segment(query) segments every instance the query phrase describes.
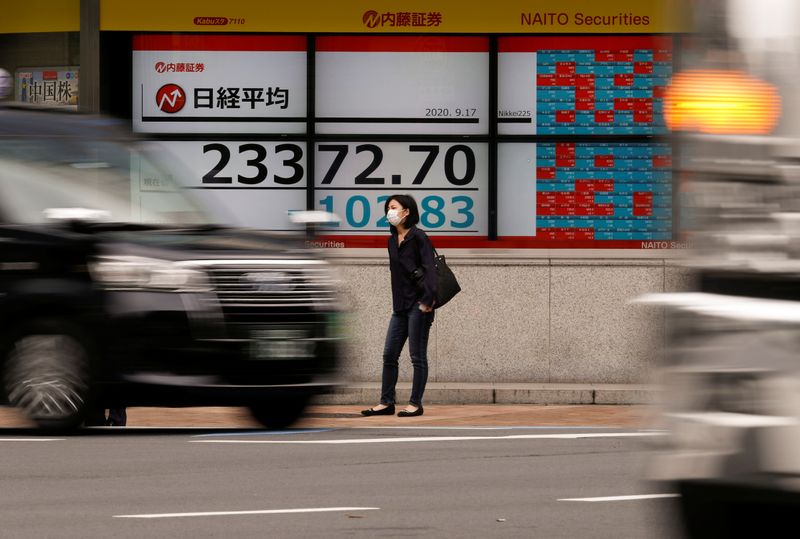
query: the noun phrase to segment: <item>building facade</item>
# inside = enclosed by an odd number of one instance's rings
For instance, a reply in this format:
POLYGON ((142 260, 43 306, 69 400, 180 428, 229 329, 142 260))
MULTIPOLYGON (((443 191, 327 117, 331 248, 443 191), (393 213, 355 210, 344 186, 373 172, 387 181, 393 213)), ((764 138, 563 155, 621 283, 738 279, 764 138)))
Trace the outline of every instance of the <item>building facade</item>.
MULTIPOLYGON (((437 314, 429 346, 431 382, 491 384, 633 384, 646 382, 665 329, 661 312, 628 302, 641 294, 686 288, 689 279, 676 263, 682 249, 678 185, 671 170, 675 156, 663 116, 665 87, 680 64, 681 43, 689 31, 680 1, 642 2, 630 0, 525 2, 514 0, 471 6, 451 0, 416 2, 354 0, 267 5, 249 0, 176 2, 97 0, 52 0, 49 10, 13 6, 0 27, 0 65, 14 77, 13 100, 103 113, 129 120, 133 130, 158 141, 187 174, 179 180, 227 223, 285 233, 299 230, 289 219, 291 211, 320 208, 341 218, 312 242, 340 264, 349 311, 347 329, 350 339, 343 376, 354 382, 379 381, 384 335, 391 309, 383 202, 394 192, 413 194, 420 205, 422 226, 456 271, 464 292, 437 314)), ((131 167, 131 206, 164 205, 163 178, 152 177, 144 167, 131 167)), ((403 362, 400 375, 410 380, 410 361, 403 362)))

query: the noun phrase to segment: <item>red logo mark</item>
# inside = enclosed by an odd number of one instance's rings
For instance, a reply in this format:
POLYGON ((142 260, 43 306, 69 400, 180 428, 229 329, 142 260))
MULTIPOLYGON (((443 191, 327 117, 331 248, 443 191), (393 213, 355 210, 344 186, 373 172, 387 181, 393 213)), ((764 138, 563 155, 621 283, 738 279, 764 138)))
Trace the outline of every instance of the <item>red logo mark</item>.
POLYGON ((157 73, 162 73, 166 72, 167 68, 167 64, 164 62, 157 62, 155 65, 155 69, 157 73))
POLYGON ((223 26, 228 24, 229 20, 225 17, 194 17, 193 21, 195 25, 218 25, 223 26))
POLYGON ((168 113, 175 113, 181 110, 184 106, 186 101, 186 97, 185 93, 181 87, 175 84, 166 84, 157 91, 156 98, 156 104, 161 111, 168 113))
POLYGON ((377 27, 380 22, 381 17, 379 13, 373 10, 365 12, 362 18, 363 23, 369 28, 373 28, 377 27))

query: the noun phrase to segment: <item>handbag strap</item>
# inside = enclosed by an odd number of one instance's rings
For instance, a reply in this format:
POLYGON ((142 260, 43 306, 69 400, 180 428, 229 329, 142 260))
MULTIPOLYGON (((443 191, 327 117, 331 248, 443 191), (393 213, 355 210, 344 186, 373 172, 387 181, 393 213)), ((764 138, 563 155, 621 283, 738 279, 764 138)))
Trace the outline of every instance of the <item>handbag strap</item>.
MULTIPOLYGON (((423 277, 420 275, 415 278, 414 275, 419 269, 421 273, 421 261, 422 257, 420 249, 422 248, 419 246, 416 251, 417 257, 417 266, 413 272, 409 273, 409 276, 412 281, 418 281, 423 277)), ((439 256, 438 252, 429 237, 428 240, 433 250, 434 254, 434 267, 437 267, 437 260, 439 256)))

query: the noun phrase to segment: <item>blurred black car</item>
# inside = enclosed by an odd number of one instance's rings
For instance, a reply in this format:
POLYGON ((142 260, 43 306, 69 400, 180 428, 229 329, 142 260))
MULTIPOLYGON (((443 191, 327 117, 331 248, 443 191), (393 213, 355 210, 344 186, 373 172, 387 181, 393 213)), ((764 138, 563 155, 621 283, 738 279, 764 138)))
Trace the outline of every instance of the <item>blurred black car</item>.
POLYGON ((44 429, 61 430, 78 427, 92 409, 130 406, 248 406, 258 420, 270 428, 286 427, 299 417, 312 395, 332 390, 337 358, 337 300, 334 276, 329 265, 304 247, 303 237, 228 228, 214 224, 179 188, 171 187, 170 175, 112 120, 69 113, 47 113, 3 107, 0 115, 0 394, 44 429), (134 173, 146 169, 149 180, 161 185, 156 197, 147 203, 139 197, 134 173))

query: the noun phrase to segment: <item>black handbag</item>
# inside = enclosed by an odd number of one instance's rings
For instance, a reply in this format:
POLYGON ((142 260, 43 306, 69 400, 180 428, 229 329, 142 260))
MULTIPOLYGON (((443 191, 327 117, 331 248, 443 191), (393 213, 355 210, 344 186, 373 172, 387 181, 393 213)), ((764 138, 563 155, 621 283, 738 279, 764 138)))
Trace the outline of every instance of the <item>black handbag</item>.
MULTIPOLYGON (((434 309, 438 309, 450 301, 461 289, 454 274, 447 264, 444 255, 439 255, 434 247, 434 262, 437 275, 437 292, 435 300, 434 309)), ((419 267, 418 266, 410 276, 420 290, 423 286, 424 271, 419 267)))

